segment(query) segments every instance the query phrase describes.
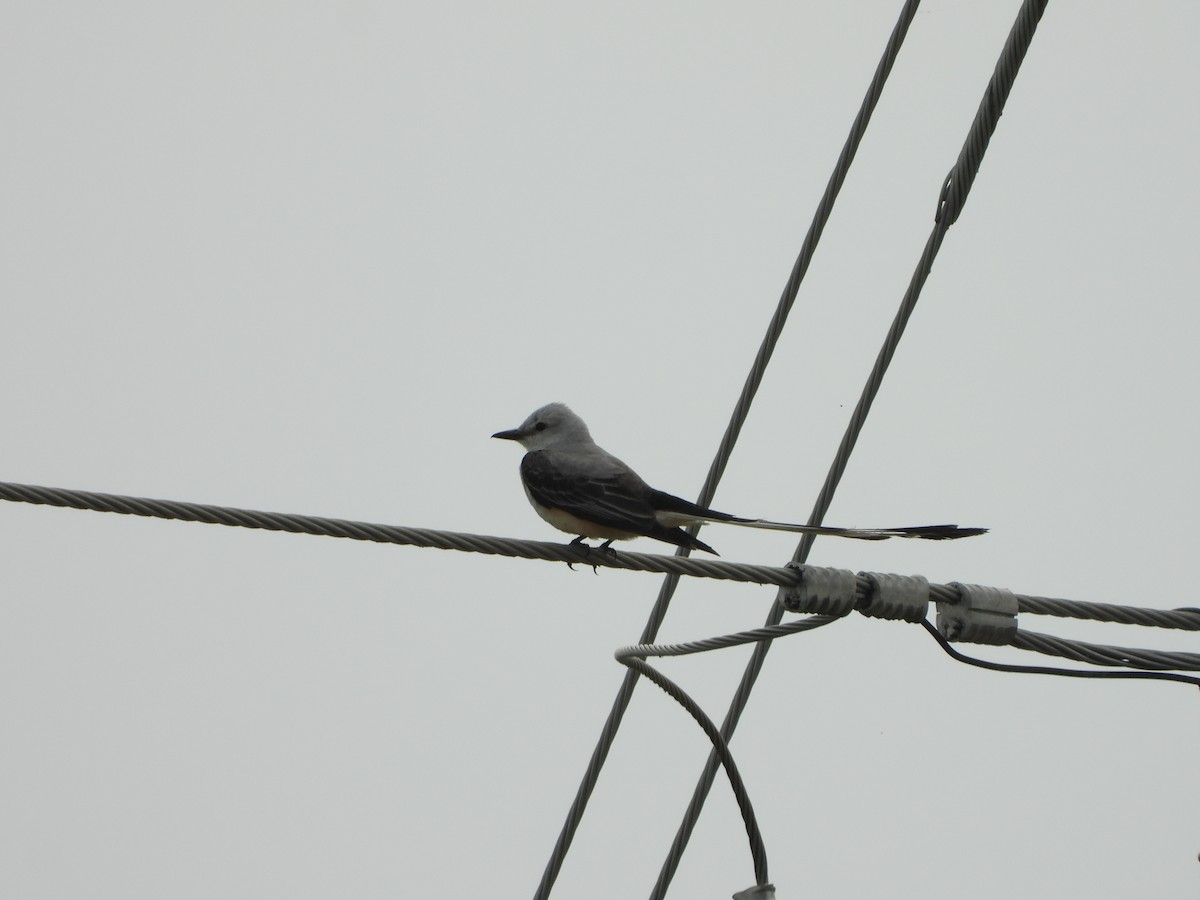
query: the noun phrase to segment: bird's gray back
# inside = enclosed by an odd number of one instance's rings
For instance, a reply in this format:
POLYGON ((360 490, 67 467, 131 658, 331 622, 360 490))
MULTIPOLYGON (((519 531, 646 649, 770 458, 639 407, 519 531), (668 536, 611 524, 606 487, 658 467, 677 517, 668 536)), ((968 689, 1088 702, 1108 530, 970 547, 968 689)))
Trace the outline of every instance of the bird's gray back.
POLYGON ((521 463, 522 479, 531 497, 544 507, 562 509, 582 518, 612 526, 625 526, 637 524, 645 528, 656 527, 655 510, 649 500, 652 491, 637 474, 620 460, 592 442, 560 445, 527 453, 521 463))

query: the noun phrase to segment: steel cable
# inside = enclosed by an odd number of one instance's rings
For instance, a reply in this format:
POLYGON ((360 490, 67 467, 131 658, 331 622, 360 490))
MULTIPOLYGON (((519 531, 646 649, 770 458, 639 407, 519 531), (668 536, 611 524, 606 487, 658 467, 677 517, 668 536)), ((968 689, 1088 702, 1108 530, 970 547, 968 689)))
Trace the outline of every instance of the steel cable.
POLYGON ((1200 610, 1160 610, 1101 603, 1085 602, 1034 596, 1018 595, 1019 611, 1025 613, 1153 627, 1200 631, 1200 610))
POLYGON ((926 619, 920 623, 930 635, 949 656, 957 661, 980 668, 1008 673, 1048 675, 1052 676, 1099 680, 1150 680, 1178 682, 1200 687, 1200 678, 1180 674, 1173 672, 1151 671, 1118 672, 1108 671, 1065 669, 1061 668, 1002 663, 972 657, 960 652, 926 619))
MULTIPOLYGON (((702 507, 710 505, 794 302, 815 250, 903 42, 909 26, 919 7, 919 0, 907 0, 892 33, 825 189, 763 340, 744 384, 697 501, 702 507)), ((630 670, 622 681, 534 896, 534 900, 546 900, 549 896, 629 703, 637 680, 637 673, 630 670)), ((678 583, 677 576, 668 576, 663 582, 641 637, 641 643, 651 643, 658 632, 678 583)), ((686 557, 689 552, 681 547, 676 556, 686 557)), ((689 531, 694 535, 700 530, 694 525, 689 531)))
MULTIPOLYGON (((985 151, 1016 76, 1048 0, 1025 0, 1012 28, 957 161, 942 188, 934 226, 902 302, 873 367, 808 522, 821 524, 886 371, 947 231, 960 214, 985 151)), ((716 773, 717 759, 710 754, 650 896, 657 900, 663 899, 688 843, 716 773)), ((732 737, 772 642, 757 643, 720 730, 727 741, 732 737)), ((815 537, 806 534, 799 544, 792 561, 802 564, 808 557, 815 537)), ((767 617, 767 626, 777 624, 783 616, 782 598, 777 598, 767 617)))
POLYGON ((404 545, 625 569, 781 586, 795 586, 800 581, 796 572, 783 567, 772 567, 722 561, 624 552, 600 552, 558 543, 529 541, 509 538, 282 513, 0 482, 0 500, 263 530, 343 538, 353 540, 404 545))
MULTIPOLYGON (((605 552, 556 543, 284 513, 4 482, 0 482, 0 500, 191 522, 413 546, 642 571, 770 585, 791 589, 800 586, 803 569, 627 552, 605 552)), ((1200 631, 1200 609, 1164 610, 1015 594, 1020 612, 1141 626, 1200 631)), ((937 603, 959 604, 959 591, 954 585, 930 583, 929 596, 937 603)), ((855 577, 857 602, 860 606, 870 594, 872 581, 864 573, 855 577)), ((760 637, 771 637, 767 630, 760 637)))
POLYGON ((1034 632, 1018 630, 1010 645, 1016 648, 1104 666, 1112 666, 1157 671, 1200 671, 1200 654, 1180 652, 1137 649, 1087 643, 1034 632))

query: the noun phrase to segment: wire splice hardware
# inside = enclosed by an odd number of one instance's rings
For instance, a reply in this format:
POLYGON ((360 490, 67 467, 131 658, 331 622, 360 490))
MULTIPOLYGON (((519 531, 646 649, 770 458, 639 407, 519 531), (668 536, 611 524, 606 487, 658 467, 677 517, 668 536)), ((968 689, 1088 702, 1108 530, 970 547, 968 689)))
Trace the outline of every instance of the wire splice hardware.
POLYGON ((870 590, 866 603, 857 608, 864 616, 892 620, 900 620, 912 623, 920 622, 927 617, 930 597, 929 581, 921 575, 902 575, 885 573, 859 572, 860 577, 867 579, 870 584, 870 590))
POLYGON ((852 571, 825 567, 812 567, 789 562, 787 568, 794 569, 800 574, 800 584, 794 587, 786 587, 781 590, 783 604, 788 611, 836 616, 842 616, 853 610, 857 602, 857 577, 852 571))
POLYGON ((1009 645, 1017 633, 1017 615, 1019 608, 1016 595, 1007 589, 952 582, 950 586, 958 591, 960 601, 956 604, 938 602, 937 626, 940 633, 951 641, 998 645, 1009 645))

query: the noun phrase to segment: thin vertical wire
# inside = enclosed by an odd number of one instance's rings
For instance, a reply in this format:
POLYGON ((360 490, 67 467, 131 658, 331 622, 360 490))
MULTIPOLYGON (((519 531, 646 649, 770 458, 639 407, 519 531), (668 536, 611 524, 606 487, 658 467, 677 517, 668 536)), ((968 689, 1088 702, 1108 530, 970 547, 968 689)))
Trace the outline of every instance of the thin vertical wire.
MULTIPOLYGON (((797 258, 741 393, 697 501, 701 505, 710 505, 762 379, 836 200, 921 0, 906 0, 813 218, 797 258)), ((630 669, 624 677, 533 899, 548 900, 629 703, 639 675, 630 669)), ((669 574, 664 580, 640 639, 643 644, 654 642, 678 583, 678 577, 669 574)), ((681 547, 676 555, 687 556, 689 551, 681 547)), ((688 530, 694 535, 699 529, 693 526, 688 530)))

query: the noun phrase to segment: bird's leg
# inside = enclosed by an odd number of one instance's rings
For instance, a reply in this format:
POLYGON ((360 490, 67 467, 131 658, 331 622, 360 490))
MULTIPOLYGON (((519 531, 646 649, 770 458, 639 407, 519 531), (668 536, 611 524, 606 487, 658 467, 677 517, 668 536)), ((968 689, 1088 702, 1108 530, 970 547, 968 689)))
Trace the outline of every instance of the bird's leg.
POLYGON ((614 539, 605 540, 598 548, 595 548, 597 551, 607 553, 613 556, 616 556, 617 552, 612 546, 613 541, 614 539))

